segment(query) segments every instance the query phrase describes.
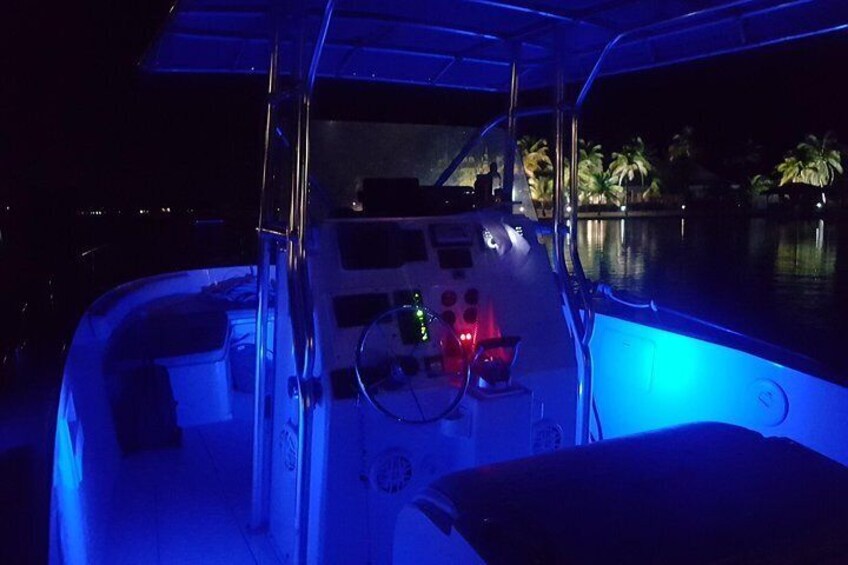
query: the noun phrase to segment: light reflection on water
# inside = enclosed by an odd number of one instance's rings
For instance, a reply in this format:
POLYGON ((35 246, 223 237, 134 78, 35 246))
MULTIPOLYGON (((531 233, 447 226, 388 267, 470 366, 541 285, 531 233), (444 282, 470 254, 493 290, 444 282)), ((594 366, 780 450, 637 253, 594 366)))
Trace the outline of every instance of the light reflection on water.
POLYGON ((632 218, 624 220, 584 220, 579 225, 581 255, 588 276, 645 298, 654 298, 658 303, 680 309, 817 358, 848 375, 848 364, 839 353, 847 342, 840 333, 843 322, 841 312, 848 312, 848 236, 848 223, 831 220, 782 221, 760 218, 750 219, 728 218, 649 219, 632 218))

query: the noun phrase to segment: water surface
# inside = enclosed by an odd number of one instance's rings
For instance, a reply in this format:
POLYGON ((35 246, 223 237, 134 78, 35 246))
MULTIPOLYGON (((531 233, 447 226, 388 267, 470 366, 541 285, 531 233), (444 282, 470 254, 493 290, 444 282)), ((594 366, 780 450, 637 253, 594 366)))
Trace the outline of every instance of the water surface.
POLYGON ((588 276, 642 297, 654 299, 660 304, 696 315, 807 355, 826 364, 843 376, 848 376, 845 329, 848 312, 848 222, 835 220, 784 220, 761 218, 728 218, 586 220, 580 222, 581 253, 588 276))

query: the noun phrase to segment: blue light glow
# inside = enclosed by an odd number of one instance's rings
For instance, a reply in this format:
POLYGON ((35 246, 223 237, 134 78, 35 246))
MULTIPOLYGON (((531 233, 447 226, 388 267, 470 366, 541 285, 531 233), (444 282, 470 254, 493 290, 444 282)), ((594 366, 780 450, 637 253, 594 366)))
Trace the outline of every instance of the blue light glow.
POLYGON ((73 397, 67 387, 63 386, 60 396, 60 413, 58 418, 55 443, 52 511, 57 514, 51 522, 53 544, 60 546, 64 561, 70 564, 88 564, 86 544, 85 518, 79 485, 82 479, 82 430, 79 424, 73 397))
MULTIPOLYGON (((564 59, 567 80, 582 81, 612 36, 609 29, 577 16, 563 5, 545 10, 529 9, 511 1, 487 3, 485 20, 481 21, 479 10, 458 10, 452 0, 429 0, 428 18, 391 0, 368 2, 368 11, 339 6, 327 31, 323 57, 311 62, 318 76, 377 82, 411 84, 484 91, 505 91, 508 87, 509 61, 499 40, 488 31, 495 30, 508 37, 528 28, 541 30, 533 36, 522 35, 522 86, 532 89, 550 84, 552 75, 549 66, 552 24, 562 18, 578 25, 581 31, 569 42, 564 59), (478 42, 470 56, 456 58, 468 41, 478 42), (388 24, 398 33, 386 35, 383 31, 388 24), (437 14, 452 14, 449 24, 437 14), (398 43, 396 36, 408 39, 398 43)), ((687 2, 672 7, 645 1, 625 13, 598 0, 600 4, 588 3, 580 11, 602 19, 615 13, 617 31, 638 30, 612 49, 601 73, 607 75, 632 72, 706 58, 844 30, 848 24, 848 4, 839 0, 792 0, 781 2, 711 0, 699 6, 699 17, 682 18, 671 24, 656 25, 685 15, 693 9, 687 2), (738 31, 744 21, 744 34, 738 31)), ((224 3, 207 13, 179 5, 144 65, 155 72, 210 73, 267 73, 269 56, 267 13, 258 11, 245 20, 244 6, 224 3)), ((322 13, 315 12, 309 25, 314 29, 320 28, 322 13)), ((282 65, 293 65, 291 56, 282 65)))
POLYGON ((604 315, 598 315, 591 345, 594 375, 594 393, 601 415, 605 438, 609 438, 694 422, 712 421, 741 425, 768 435, 787 436, 838 461, 848 462, 848 448, 842 440, 846 434, 845 408, 848 404, 848 389, 763 358, 719 344, 604 315), (785 420, 774 418, 775 406, 765 406, 760 399, 762 387, 754 383, 768 381, 773 399, 785 393, 789 413, 785 420))

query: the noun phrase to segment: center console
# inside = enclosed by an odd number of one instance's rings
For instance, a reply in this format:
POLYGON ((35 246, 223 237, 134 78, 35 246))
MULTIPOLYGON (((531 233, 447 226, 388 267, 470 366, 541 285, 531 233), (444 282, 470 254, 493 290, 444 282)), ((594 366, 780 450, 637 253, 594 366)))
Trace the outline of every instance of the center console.
MULTIPOLYGON (((545 247, 536 240, 534 225, 524 218, 490 211, 443 217, 400 219, 357 219, 328 221, 316 229, 310 242, 310 266, 316 327, 316 376, 320 376, 322 396, 315 409, 311 487, 310 555, 322 562, 390 562, 393 528, 398 512, 418 491, 445 473, 549 451, 574 443, 577 384, 573 348, 562 312, 561 300, 545 247), (461 400, 442 415, 430 406, 461 394, 461 400), (383 370, 382 352, 395 364, 370 381, 367 372, 383 370), (480 355, 484 343, 491 347, 480 355), (379 390, 370 388, 378 379, 379 390)), ((275 410, 275 464, 272 478, 271 529, 281 553, 286 553, 291 544, 297 445, 297 414, 295 401, 278 392, 275 410)))

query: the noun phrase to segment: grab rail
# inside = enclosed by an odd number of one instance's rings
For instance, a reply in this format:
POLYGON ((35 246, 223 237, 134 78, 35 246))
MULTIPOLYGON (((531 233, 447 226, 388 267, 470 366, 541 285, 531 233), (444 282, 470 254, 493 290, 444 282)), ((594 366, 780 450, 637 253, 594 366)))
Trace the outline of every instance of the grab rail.
MULTIPOLYGON (((662 330, 671 331, 667 326, 672 324, 669 318, 677 318, 738 340, 732 347, 761 357, 765 354, 771 360, 795 369, 839 382, 842 377, 825 364, 807 355, 790 350, 770 342, 735 330, 726 326, 671 308, 657 304, 655 300, 637 301, 632 298, 623 298, 609 285, 598 283, 596 287, 596 295, 633 310, 651 310, 655 315, 655 319, 662 330)), ((730 345, 711 338, 708 334, 699 337, 725 345, 730 345)))
POLYGON ((659 305, 652 299, 641 302, 637 302, 632 299, 629 300, 617 295, 615 290, 609 285, 601 283, 596 283, 595 288, 597 294, 618 304, 636 310, 650 310, 656 314, 662 313, 677 317, 687 321, 695 323, 732 336, 756 343, 761 346, 774 347, 774 345, 766 341, 742 333, 727 327, 693 315, 682 312, 678 310, 659 305))
POLYGON ((656 312, 658 311, 658 307, 654 301, 650 300, 642 303, 630 301, 617 296, 611 286, 603 283, 597 283, 595 286, 595 291, 601 295, 608 298, 613 301, 622 305, 635 309, 648 309, 656 312))

